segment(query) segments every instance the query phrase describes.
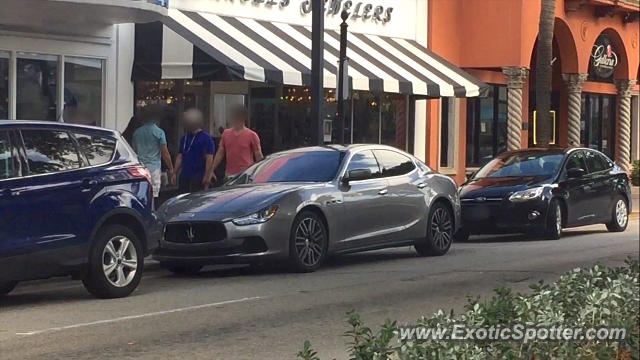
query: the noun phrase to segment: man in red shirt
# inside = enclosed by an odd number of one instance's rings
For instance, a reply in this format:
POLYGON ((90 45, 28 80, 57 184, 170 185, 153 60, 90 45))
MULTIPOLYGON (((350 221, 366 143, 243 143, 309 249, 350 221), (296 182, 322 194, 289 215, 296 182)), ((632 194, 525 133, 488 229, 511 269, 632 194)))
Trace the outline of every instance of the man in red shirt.
POLYGON ((224 131, 221 137, 219 148, 215 155, 213 167, 214 171, 225 158, 226 163, 225 178, 231 178, 238 175, 256 162, 261 161, 264 157, 262 153, 259 137, 255 132, 245 126, 248 116, 247 110, 243 106, 239 106, 231 110, 231 128, 224 131))

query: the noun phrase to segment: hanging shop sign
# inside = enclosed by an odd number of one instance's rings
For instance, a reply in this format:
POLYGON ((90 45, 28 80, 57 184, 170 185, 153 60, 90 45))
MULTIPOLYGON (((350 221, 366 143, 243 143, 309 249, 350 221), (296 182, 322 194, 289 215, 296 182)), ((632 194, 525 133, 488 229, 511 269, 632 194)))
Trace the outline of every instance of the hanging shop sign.
POLYGON ((594 75, 598 78, 603 79, 610 79, 614 72, 615 68, 618 64, 618 56, 614 50, 610 38, 606 35, 600 35, 597 39, 592 49, 590 66, 592 75, 594 75))

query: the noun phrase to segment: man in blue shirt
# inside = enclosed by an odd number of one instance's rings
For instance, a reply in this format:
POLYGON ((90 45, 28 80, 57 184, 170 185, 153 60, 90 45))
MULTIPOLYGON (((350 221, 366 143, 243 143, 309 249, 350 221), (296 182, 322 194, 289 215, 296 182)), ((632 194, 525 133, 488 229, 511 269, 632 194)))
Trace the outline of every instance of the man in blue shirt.
POLYGON ((211 183, 213 168, 213 156, 215 152, 215 144, 210 134, 203 130, 204 122, 204 118, 202 112, 196 109, 189 109, 184 113, 183 122, 187 133, 181 138, 180 145, 180 152, 176 158, 175 172, 172 177, 172 183, 176 184, 176 173, 179 173, 179 187, 180 193, 187 193, 199 191, 207 189, 211 183))
POLYGON ((164 161, 170 176, 173 172, 173 166, 170 154, 167 147, 167 141, 164 131, 156 125, 162 115, 162 109, 152 106, 143 111, 142 117, 143 125, 134 132, 133 137, 133 146, 140 160, 147 168, 151 174, 153 195, 155 204, 159 195, 161 184, 161 157, 164 161))

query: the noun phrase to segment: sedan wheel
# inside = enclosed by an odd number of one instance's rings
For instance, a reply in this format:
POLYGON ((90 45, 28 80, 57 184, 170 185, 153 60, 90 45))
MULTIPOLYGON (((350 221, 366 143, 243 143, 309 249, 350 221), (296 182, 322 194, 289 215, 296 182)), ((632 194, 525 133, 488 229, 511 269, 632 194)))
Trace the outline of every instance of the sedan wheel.
POLYGON ((547 215, 547 221, 545 231, 545 238, 551 240, 555 240, 560 239, 562 232, 563 217, 562 216, 562 209, 559 201, 555 199, 552 199, 549 205, 549 212, 547 215))
POLYGON ((621 232, 626 230, 628 223, 628 210, 626 202, 620 195, 616 196, 610 222, 607 225, 608 230, 612 232, 621 232))
POLYGON ((423 256, 439 256, 447 253, 451 245, 454 235, 454 221, 452 212, 443 202, 437 202, 431 208, 428 220, 428 226, 426 240, 415 244, 415 248, 418 253, 423 256))
POLYGON ((322 220, 319 216, 312 212, 304 211, 297 216, 292 228, 290 245, 290 260, 293 270, 301 272, 308 272, 315 271, 322 263, 326 255, 327 243, 327 231, 322 220))
POLYGON ((96 297, 105 298, 116 298, 128 296, 138 285, 142 275, 143 267, 143 248, 135 233, 127 227, 120 225, 110 225, 100 229, 93 245, 90 256, 89 272, 83 282, 88 291, 96 297))

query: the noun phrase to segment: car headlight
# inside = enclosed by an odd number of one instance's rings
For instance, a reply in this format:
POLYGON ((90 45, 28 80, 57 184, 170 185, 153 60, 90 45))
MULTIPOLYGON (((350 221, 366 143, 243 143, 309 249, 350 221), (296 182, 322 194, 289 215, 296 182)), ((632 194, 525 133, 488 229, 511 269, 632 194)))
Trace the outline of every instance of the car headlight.
POLYGON ((271 219, 275 214, 278 208, 275 204, 271 206, 254 213, 244 216, 233 219, 232 222, 236 225, 240 226, 264 223, 271 219))
POLYGON ((543 187, 536 187, 534 188, 533 188, 513 193, 509 198, 510 201, 514 202, 518 202, 530 200, 535 199, 541 197, 542 194, 544 189, 543 187))

